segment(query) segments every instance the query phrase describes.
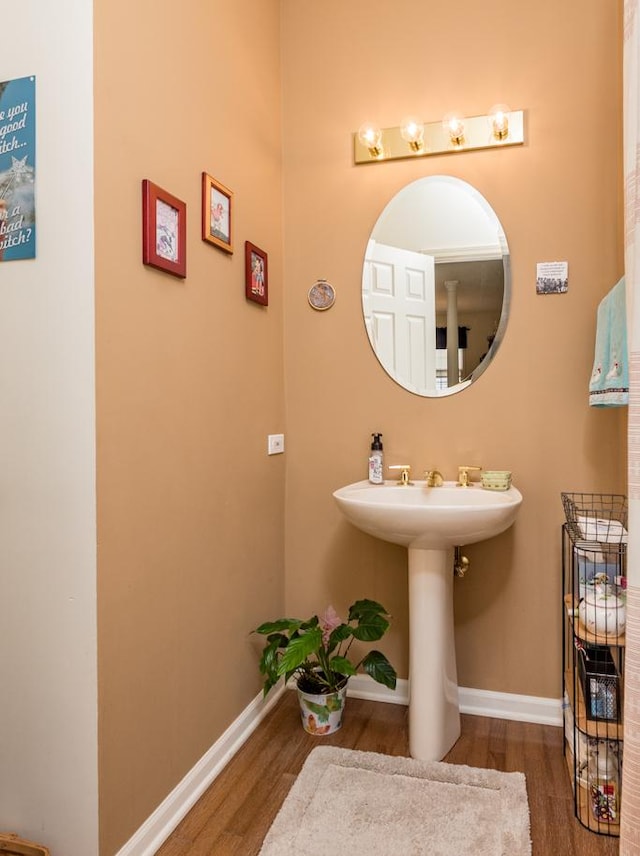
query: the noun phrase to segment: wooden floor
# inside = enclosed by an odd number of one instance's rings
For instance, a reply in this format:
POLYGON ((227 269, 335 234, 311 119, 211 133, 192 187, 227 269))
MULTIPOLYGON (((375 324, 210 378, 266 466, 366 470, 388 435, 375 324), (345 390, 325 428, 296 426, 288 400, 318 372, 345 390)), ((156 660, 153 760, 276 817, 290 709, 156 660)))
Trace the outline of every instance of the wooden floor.
MULTIPOLYGON (((392 755, 408 755, 407 707, 348 698, 342 729, 330 737, 318 738, 307 735, 300 726, 296 694, 287 690, 267 717, 160 849, 155 856, 253 856, 259 852, 262 841, 309 752, 318 745, 331 745, 392 755)), ((613 856, 618 853, 618 840, 586 831, 574 817, 572 792, 563 753, 563 736, 561 728, 463 715, 461 737, 444 760, 476 767, 525 772, 529 799, 533 856, 613 856)))

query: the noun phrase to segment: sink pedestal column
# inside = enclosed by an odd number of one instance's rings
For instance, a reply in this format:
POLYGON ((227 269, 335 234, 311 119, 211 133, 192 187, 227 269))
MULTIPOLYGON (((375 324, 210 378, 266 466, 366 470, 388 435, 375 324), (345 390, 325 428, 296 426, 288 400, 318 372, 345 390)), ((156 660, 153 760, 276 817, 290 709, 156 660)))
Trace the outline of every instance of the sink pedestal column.
POLYGON ((453 616, 453 550, 431 550, 410 547, 408 560, 409 578, 410 657, 409 692, 409 740, 411 757, 422 760, 441 760, 460 736, 460 724, 453 616))

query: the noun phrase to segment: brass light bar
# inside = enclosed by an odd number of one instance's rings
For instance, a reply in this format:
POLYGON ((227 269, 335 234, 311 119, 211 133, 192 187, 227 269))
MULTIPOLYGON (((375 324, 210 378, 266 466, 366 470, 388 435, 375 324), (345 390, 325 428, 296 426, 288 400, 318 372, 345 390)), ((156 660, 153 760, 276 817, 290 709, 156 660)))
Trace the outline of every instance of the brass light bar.
POLYGON ((502 119, 502 124, 497 128, 494 116, 489 115, 461 118, 455 126, 450 123, 446 125, 441 121, 424 124, 424 138, 419 149, 402 137, 400 127, 382 129, 380 144, 370 149, 359 140, 357 131, 354 135, 354 164, 374 163, 391 160, 422 157, 426 156, 516 145, 521 145, 525 142, 524 127, 524 110, 507 112, 502 119))

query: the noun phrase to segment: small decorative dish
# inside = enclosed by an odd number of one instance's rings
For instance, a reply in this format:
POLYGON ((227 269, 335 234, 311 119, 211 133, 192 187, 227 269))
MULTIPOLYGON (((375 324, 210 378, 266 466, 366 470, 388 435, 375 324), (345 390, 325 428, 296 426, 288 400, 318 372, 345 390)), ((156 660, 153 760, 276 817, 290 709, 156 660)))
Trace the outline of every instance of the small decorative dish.
POLYGON ((504 491, 508 490, 511 485, 511 477, 512 475, 510 471, 483 471, 481 474, 481 479, 482 487, 489 490, 504 491))
POLYGON ((321 311, 329 309, 335 303, 335 290, 331 284, 325 280, 318 280, 310 289, 308 295, 308 299, 311 306, 315 309, 321 311))

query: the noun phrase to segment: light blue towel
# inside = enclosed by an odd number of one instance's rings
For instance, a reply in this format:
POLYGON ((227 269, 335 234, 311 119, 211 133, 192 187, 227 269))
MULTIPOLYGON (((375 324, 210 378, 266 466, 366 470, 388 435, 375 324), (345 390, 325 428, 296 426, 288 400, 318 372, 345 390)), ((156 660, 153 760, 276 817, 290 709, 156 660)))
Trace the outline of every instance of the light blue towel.
POLYGON ((589 386, 589 405, 597 407, 611 407, 628 405, 629 393, 629 375, 627 341, 626 306, 625 280, 624 276, 603 299, 598 308, 594 366, 589 386))

